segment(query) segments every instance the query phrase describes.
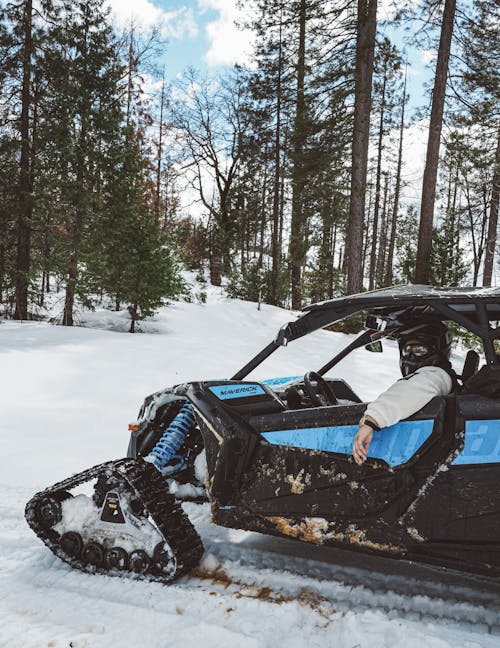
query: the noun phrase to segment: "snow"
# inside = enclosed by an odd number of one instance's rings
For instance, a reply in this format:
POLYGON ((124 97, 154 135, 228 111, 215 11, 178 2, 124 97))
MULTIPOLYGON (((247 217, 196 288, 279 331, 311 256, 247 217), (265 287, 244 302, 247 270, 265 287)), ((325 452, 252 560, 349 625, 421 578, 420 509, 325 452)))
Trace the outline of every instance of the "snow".
MULTIPOLYGON (((83 313, 80 320, 87 327, 63 328, 40 322, 0 322, 0 455, 3 461, 0 476, 0 647, 5 648, 99 648, 143 646, 150 648, 174 646, 205 648, 225 646, 251 648, 279 645, 294 647, 379 648, 385 647, 425 648, 494 648, 500 644, 498 620, 496 613, 474 603, 449 603, 427 595, 414 596, 406 592, 372 592, 368 586, 377 579, 365 570, 337 565, 336 554, 300 543, 242 531, 222 529, 210 523, 209 505, 188 504, 184 506, 204 539, 206 553, 198 572, 169 586, 114 577, 86 575, 73 570, 51 554, 24 523, 24 505, 35 491, 92 465, 125 455, 128 442, 127 422, 135 420, 144 396, 176 383, 197 379, 229 377, 274 338, 282 323, 295 319, 294 314, 274 307, 227 299, 218 289, 208 288, 207 304, 175 302, 143 325, 144 335, 127 335, 122 313, 83 313), (348 575, 358 574, 359 584, 343 584, 348 575)), ((321 330, 276 352, 251 376, 255 378, 300 375, 325 363, 350 337, 321 330)), ((398 374, 396 346, 384 342, 384 355, 358 350, 331 372, 345 378, 365 401, 388 387, 398 374)), ((202 476, 205 468, 201 459, 197 472, 202 476)))

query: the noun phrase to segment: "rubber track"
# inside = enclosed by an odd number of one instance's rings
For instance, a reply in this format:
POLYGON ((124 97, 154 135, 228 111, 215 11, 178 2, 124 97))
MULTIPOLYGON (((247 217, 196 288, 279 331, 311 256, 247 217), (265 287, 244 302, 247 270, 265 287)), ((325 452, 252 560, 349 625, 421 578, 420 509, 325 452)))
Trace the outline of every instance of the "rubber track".
POLYGON ((192 524, 173 495, 168 492, 168 487, 163 478, 153 465, 142 460, 126 458, 100 464, 60 482, 34 495, 26 505, 25 517, 30 527, 54 554, 73 567, 86 573, 101 574, 168 583, 189 572, 199 564, 204 550, 200 537, 192 524), (36 512, 37 505, 45 496, 72 489, 102 475, 110 476, 120 481, 139 498, 146 511, 173 552, 176 560, 176 569, 174 574, 168 577, 159 573, 138 574, 127 570, 112 570, 85 564, 82 560, 70 556, 63 551, 59 544, 60 535, 51 529, 46 529, 38 522, 36 512))

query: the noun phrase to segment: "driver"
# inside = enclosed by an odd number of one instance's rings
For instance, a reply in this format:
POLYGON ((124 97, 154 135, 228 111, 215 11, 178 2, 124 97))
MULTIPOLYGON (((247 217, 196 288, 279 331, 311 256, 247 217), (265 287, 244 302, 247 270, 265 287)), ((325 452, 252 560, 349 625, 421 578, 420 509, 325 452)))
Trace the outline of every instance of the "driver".
POLYGON ((369 404, 361 421, 353 443, 353 455, 356 462, 360 465, 366 460, 373 434, 410 416, 420 409, 436 396, 444 396, 450 393, 457 384, 457 378, 449 360, 451 349, 451 335, 447 327, 441 322, 437 320, 416 325, 400 331, 397 337, 400 355, 400 367, 403 377, 393 384, 375 400, 369 404))

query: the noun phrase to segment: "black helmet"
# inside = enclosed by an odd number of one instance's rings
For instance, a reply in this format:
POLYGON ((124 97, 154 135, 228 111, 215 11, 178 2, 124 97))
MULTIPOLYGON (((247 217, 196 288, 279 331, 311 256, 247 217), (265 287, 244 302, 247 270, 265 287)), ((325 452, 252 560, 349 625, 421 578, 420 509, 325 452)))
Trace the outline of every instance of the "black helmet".
POLYGON ((408 376, 424 366, 438 366, 448 371, 452 368, 449 360, 451 351, 451 334, 447 327, 439 320, 422 322, 407 326, 397 334, 400 356, 400 368, 403 376, 408 376))

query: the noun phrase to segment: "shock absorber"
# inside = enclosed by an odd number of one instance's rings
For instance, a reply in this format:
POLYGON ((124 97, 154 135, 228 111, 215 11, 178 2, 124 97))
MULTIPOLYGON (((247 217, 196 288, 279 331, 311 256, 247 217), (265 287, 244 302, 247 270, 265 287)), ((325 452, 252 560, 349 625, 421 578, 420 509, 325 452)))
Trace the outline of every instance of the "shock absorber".
POLYGON ((183 467, 185 459, 178 451, 194 423, 194 415, 192 406, 187 400, 177 414, 171 421, 159 440, 145 459, 154 464, 157 469, 164 474, 172 472, 183 467), (166 467, 168 463, 174 459, 178 459, 178 463, 172 466, 166 467))

